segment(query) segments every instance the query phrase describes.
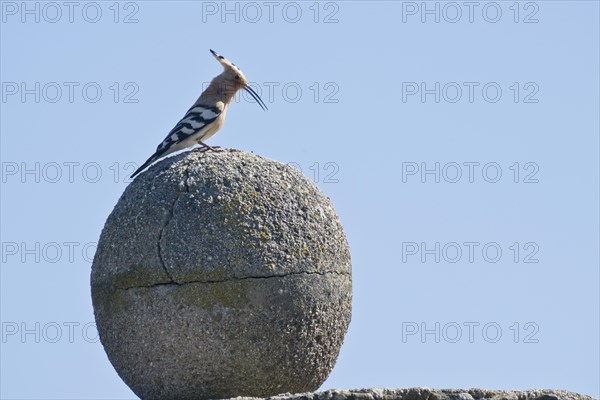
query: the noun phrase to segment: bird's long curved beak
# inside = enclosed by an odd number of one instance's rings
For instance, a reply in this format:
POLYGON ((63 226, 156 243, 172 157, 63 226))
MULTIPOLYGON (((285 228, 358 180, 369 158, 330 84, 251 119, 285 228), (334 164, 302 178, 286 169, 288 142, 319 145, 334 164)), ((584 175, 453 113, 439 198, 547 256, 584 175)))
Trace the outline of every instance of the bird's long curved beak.
POLYGON ((250 86, 247 85, 243 87, 255 100, 260 107, 265 111, 268 109, 266 105, 260 97, 250 86))

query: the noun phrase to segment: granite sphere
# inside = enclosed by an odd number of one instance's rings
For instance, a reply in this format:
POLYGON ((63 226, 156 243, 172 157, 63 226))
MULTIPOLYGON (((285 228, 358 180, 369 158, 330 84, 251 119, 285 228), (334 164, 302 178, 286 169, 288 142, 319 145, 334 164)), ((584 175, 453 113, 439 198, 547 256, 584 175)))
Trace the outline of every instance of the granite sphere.
POLYGON ((351 317, 351 267, 349 247, 338 217, 330 201, 312 182, 291 166, 246 152, 229 149, 216 152, 190 151, 162 160, 140 175, 127 187, 105 224, 92 266, 91 283, 93 305, 100 338, 109 359, 122 379, 141 399, 200 399, 242 396, 264 397, 281 393, 314 391, 324 382, 334 365, 351 317))

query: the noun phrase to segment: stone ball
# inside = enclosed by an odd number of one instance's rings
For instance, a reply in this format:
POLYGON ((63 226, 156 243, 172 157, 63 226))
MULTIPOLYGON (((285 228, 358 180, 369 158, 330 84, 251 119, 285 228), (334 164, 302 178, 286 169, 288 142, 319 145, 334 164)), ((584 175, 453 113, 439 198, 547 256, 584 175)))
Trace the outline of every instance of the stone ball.
POLYGON ((162 160, 140 175, 126 189, 103 227, 91 271, 91 291, 96 322, 101 341, 110 361, 124 382, 142 399, 201 399, 243 396, 265 397, 286 392, 296 393, 314 391, 324 382, 334 365, 351 318, 351 265, 349 247, 338 217, 329 199, 296 168, 250 153, 229 149, 216 152, 191 151, 162 160))

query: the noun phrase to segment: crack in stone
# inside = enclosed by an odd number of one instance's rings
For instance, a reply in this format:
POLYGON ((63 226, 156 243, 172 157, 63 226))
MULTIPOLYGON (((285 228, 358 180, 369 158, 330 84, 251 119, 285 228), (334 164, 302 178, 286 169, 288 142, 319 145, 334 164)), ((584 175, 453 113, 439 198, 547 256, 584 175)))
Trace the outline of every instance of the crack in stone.
POLYGON ((205 280, 195 280, 183 282, 178 282, 174 280, 166 283, 159 283, 148 285, 131 286, 123 288, 116 288, 119 290, 126 290, 140 288, 150 288, 162 286, 182 286, 188 284, 205 283, 209 284, 216 283, 233 282, 246 280, 279 278, 298 275, 319 275, 323 276, 329 274, 333 274, 343 276, 350 276, 352 274, 335 271, 326 271, 322 272, 314 271, 300 271, 298 272, 293 272, 285 274, 278 274, 266 276, 233 277, 229 279, 205 280))
POLYGON ((165 284, 177 283, 171 275, 168 270, 164 261, 162 254, 161 241, 162 243, 163 232, 171 222, 174 216, 174 209, 176 204, 179 200, 182 193, 189 193, 188 178, 189 180, 189 170, 186 165, 184 172, 185 174, 183 182, 184 183, 185 191, 179 191, 169 210, 169 215, 166 222, 161 228, 159 232, 159 236, 157 245, 158 255, 162 267, 166 275, 170 282, 165 284))

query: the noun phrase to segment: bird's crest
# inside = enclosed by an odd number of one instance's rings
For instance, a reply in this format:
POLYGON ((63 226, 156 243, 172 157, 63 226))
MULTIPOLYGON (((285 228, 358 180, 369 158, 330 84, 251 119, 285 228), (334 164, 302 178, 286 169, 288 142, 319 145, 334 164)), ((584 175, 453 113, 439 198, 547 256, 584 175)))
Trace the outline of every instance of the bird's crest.
POLYGON ((217 61, 223 66, 225 70, 229 69, 233 69, 237 72, 242 73, 240 69, 233 63, 223 56, 215 52, 214 50, 210 49, 210 51, 217 61))
MULTIPOLYGON (((222 85, 222 88, 228 89, 230 85, 231 79, 235 79, 234 83, 235 85, 240 84, 239 88, 243 89, 251 95, 257 103, 263 110, 267 110, 267 106, 256 92, 249 86, 246 78, 240 69, 234 64, 223 56, 210 49, 210 51, 216 59, 224 68, 224 72, 220 76, 224 76, 224 80, 220 82, 214 82, 218 85, 222 85)), ((234 93, 238 89, 234 87, 234 93)))

